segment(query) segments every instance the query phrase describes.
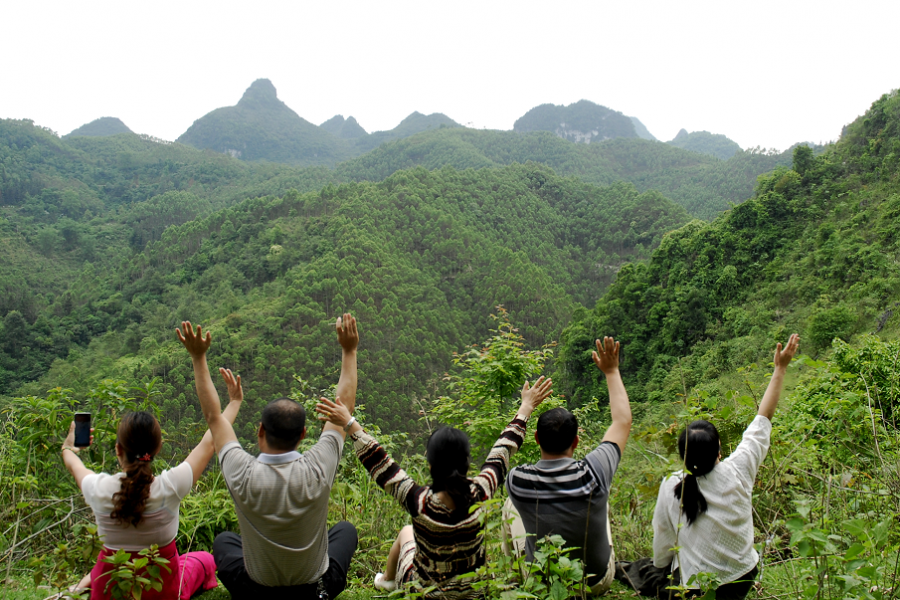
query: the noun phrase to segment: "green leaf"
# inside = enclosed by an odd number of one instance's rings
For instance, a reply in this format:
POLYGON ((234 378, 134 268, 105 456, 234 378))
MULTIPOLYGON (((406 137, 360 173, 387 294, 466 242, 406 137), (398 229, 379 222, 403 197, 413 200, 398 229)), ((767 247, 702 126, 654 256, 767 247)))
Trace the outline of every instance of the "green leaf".
POLYGON ((566 600, 569 595, 568 591, 565 585, 558 581, 555 581, 550 588, 549 592, 549 596, 551 600, 566 600))

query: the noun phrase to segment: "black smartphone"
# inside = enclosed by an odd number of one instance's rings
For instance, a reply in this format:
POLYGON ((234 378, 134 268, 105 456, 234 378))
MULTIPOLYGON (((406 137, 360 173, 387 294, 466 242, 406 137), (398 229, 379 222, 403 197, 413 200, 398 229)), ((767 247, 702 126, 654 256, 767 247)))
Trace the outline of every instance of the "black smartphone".
POLYGON ((74 445, 77 447, 87 447, 90 445, 91 429, 91 414, 86 412, 79 412, 74 415, 75 427, 74 438, 74 445))

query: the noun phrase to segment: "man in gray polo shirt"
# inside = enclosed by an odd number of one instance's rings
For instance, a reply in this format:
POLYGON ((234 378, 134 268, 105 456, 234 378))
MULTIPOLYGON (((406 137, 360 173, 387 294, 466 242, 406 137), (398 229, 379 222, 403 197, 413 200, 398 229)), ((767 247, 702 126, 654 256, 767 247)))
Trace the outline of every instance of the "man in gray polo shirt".
MULTIPOLYGON (((206 363, 206 353, 211 341, 209 332, 204 339, 200 327, 194 332, 190 322, 184 322, 178 336, 191 355, 200 404, 211 431, 225 481, 234 501, 242 536, 226 531, 215 538, 213 550, 219 577, 234 600, 291 598, 296 600, 334 598, 344 589, 350 561, 357 547, 357 534, 352 524, 343 521, 328 530, 327 520, 330 491, 336 475, 346 434, 343 429, 327 422, 317 443, 303 454, 296 450, 306 434, 306 415, 302 405, 288 398, 275 399, 264 408, 258 434, 260 456, 254 457, 242 449, 230 423, 214 412, 221 412, 206 363)), ((357 382, 357 347, 359 339, 355 320, 349 313, 336 320, 337 337, 342 349, 342 367, 336 394, 346 406, 354 410, 357 382)))
POLYGON ((578 462, 572 458, 579 442, 577 418, 565 408, 556 408, 542 414, 538 420, 535 437, 541 448, 541 460, 536 464, 517 467, 510 471, 507 478, 509 497, 504 508, 504 520, 511 519, 513 524, 505 526, 507 541, 510 537, 517 552, 524 552, 529 560, 533 559, 536 539, 561 534, 567 547, 577 548, 571 555, 583 561, 592 593, 601 594, 607 592, 614 577, 614 556, 610 535, 608 512, 608 499, 612 480, 631 430, 632 419, 629 401, 618 367, 619 344, 607 336, 603 342, 596 340, 597 349, 593 354, 594 363, 605 374, 609 391, 612 422, 599 446, 578 462))

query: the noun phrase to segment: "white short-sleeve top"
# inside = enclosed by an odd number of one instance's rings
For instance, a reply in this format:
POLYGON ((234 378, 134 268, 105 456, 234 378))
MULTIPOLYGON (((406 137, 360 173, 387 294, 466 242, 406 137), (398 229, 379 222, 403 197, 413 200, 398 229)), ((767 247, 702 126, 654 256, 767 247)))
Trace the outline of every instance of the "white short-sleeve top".
POLYGON ((658 567, 680 567, 680 577, 685 584, 695 573, 706 572, 718 574, 722 583, 735 581, 752 570, 760 558, 753 546, 754 532, 752 509, 752 493, 757 473, 769 449, 772 424, 765 416, 758 415, 744 432, 742 441, 730 456, 716 465, 710 473, 697 479, 700 490, 707 502, 709 508, 688 526, 673 490, 681 480, 681 472, 662 481, 653 520, 654 538, 654 565, 658 567), (672 549, 676 544, 676 533, 679 550, 677 555, 672 549), (679 522, 683 525, 679 532, 679 522))
POLYGON ((161 547, 171 543, 177 535, 179 524, 179 506, 181 501, 190 491, 193 484, 193 472, 190 464, 185 462, 172 469, 164 471, 156 476, 150 486, 150 494, 146 503, 142 522, 136 527, 128 523, 122 525, 109 515, 114 509, 113 495, 120 491, 124 472, 111 475, 105 473, 91 474, 83 478, 82 491, 86 503, 92 508, 98 527, 98 532, 105 546, 112 550, 138 551, 156 544, 161 547))

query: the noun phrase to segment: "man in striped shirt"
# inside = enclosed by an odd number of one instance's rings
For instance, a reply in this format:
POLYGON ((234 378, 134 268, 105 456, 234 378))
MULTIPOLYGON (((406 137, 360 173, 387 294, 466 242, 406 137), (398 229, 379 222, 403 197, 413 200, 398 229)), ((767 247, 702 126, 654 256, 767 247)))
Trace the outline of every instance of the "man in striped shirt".
POLYGON ((628 397, 619 370, 619 343, 607 336, 603 341, 597 340, 593 360, 606 377, 609 392, 612 423, 605 434, 600 445, 582 460, 574 461, 573 456, 579 442, 577 418, 565 408, 552 409, 540 416, 536 429, 535 438, 541 448, 541 459, 537 464, 517 467, 511 470, 507 478, 509 497, 503 511, 514 520, 507 535, 518 537, 513 542, 518 552, 524 551, 529 560, 533 559, 536 540, 551 535, 562 535, 568 547, 577 547, 570 555, 583 561, 588 584, 595 595, 607 592, 613 579, 615 559, 611 543, 608 513, 608 499, 612 480, 631 430, 632 418, 628 397), (527 533, 524 544, 520 537, 527 533))

